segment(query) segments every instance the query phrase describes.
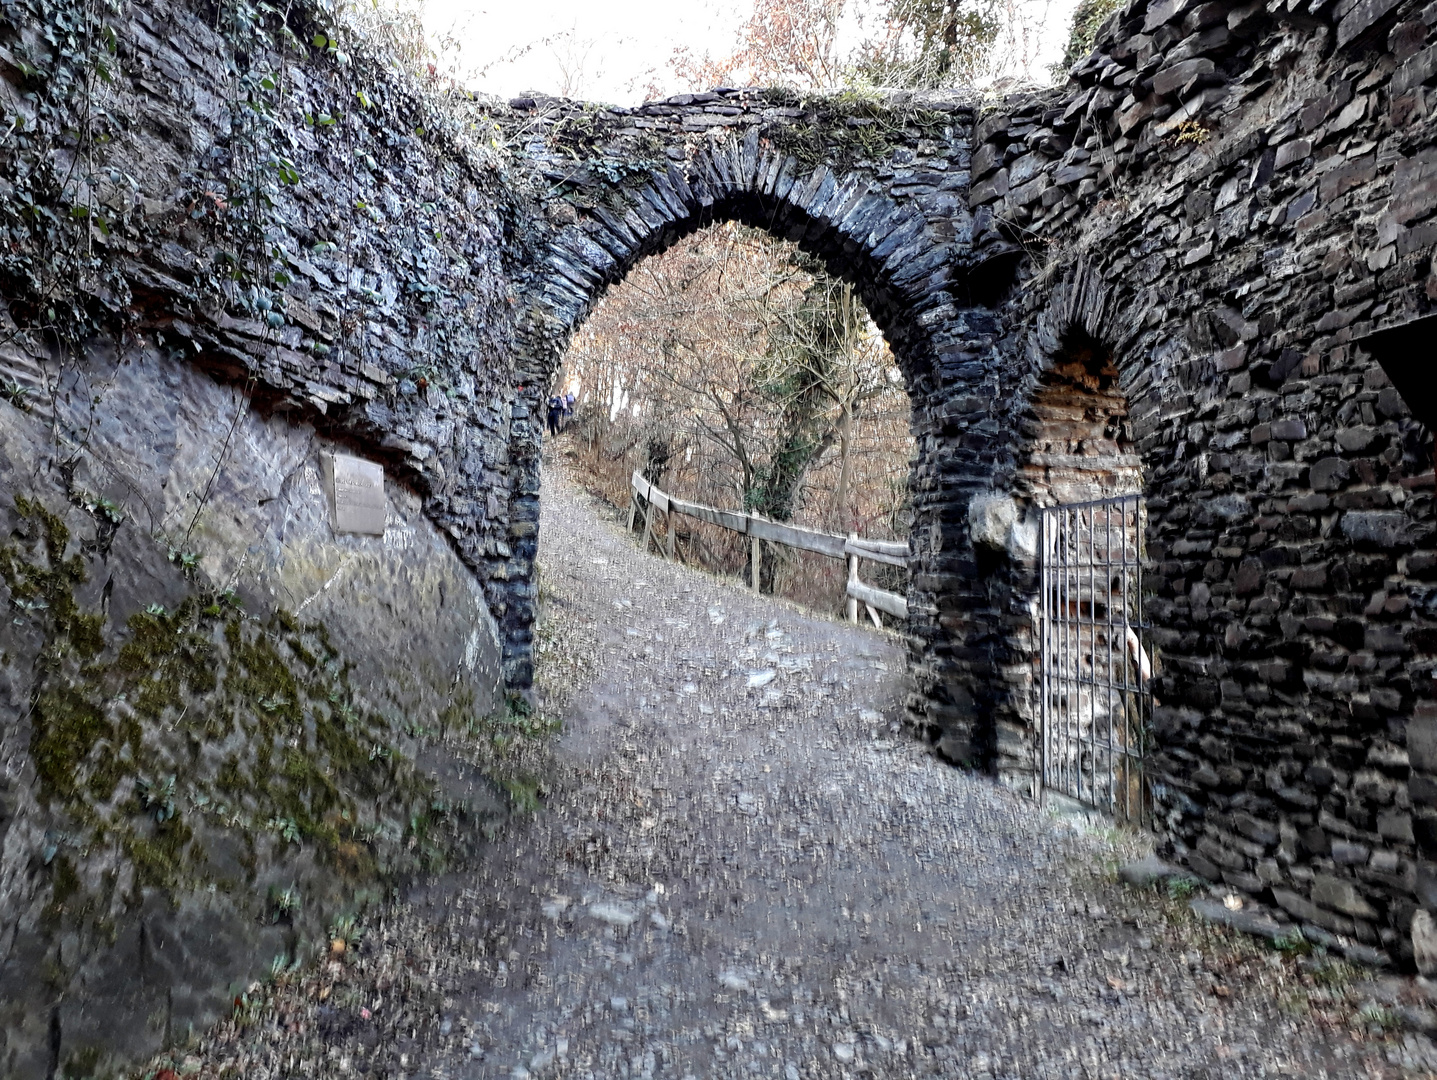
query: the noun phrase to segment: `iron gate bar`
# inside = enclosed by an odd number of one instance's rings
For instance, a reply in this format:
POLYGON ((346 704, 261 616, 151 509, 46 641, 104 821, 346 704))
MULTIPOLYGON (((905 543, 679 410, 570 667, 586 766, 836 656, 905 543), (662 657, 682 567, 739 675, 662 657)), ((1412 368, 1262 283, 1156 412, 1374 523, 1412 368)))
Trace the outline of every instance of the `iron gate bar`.
POLYGON ((1145 820, 1149 805, 1142 761, 1151 709, 1150 668, 1145 671, 1147 625, 1142 619, 1142 561, 1145 505, 1141 496, 1133 495, 1042 508, 1040 512, 1040 781, 1044 790, 1057 791, 1126 820, 1145 820))

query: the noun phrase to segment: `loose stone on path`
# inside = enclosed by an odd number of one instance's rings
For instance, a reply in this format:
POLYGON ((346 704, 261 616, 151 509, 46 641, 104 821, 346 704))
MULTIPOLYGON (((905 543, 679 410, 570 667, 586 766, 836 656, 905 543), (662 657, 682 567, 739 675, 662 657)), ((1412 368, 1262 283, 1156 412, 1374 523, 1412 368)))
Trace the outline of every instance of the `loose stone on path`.
MULTIPOLYGON (((726 581, 647 556, 561 475, 548 475, 540 536, 546 591, 558 599, 564 628, 550 646, 564 662, 561 736, 544 808, 505 826, 477 865, 457 868, 419 890, 362 940, 352 1002, 380 1003, 365 1020, 350 1006, 327 1022, 322 1039, 268 1027, 243 1043, 246 1076, 353 1075, 453 1078, 674 1078, 985 1077, 989 1078, 1398 1077, 1402 1068, 1437 1065, 1431 1042, 1419 1030, 1357 1041, 1321 1002, 1295 1013, 1279 1003, 1292 989, 1289 961, 1193 921, 1183 901, 1164 914, 1166 867, 1151 859, 1124 870, 1142 889, 1104 881, 1098 869, 1113 853, 1108 841, 992 783, 944 763, 896 725, 905 688, 901 640, 759 596, 726 581)), ((1374 1018, 1410 1009, 1414 1028, 1431 1013, 1402 1000, 1374 1018)), ((237 1047, 212 1049, 211 1060, 239 1060, 237 1047)))

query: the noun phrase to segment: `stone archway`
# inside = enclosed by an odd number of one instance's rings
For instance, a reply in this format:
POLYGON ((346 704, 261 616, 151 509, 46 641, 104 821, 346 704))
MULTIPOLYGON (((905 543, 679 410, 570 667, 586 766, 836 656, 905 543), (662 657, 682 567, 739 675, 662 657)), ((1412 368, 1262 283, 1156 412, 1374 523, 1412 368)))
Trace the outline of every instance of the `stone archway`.
POLYGON ((852 283, 893 349, 912 399, 916 458, 911 478, 914 506, 908 632, 917 692, 909 701, 910 719, 931 739, 954 733, 967 744, 978 713, 970 690, 974 661, 963 644, 975 588, 963 508, 992 465, 998 326, 988 305, 1013 278, 1012 251, 985 249, 986 266, 974 262, 973 223, 966 209, 972 109, 963 99, 898 95, 872 107, 873 116, 830 118, 844 133, 887 122, 892 128, 885 144, 868 143, 854 153, 851 136, 829 139, 796 121, 803 111, 774 101, 762 91, 727 91, 679 98, 634 110, 594 112, 566 102, 516 101, 513 122, 527 132, 529 159, 538 163, 546 248, 525 283, 519 329, 518 386, 511 441, 511 591, 503 616, 506 674, 510 685, 526 686, 531 673, 532 562, 537 546, 541 401, 572 335, 604 292, 641 260, 706 225, 731 219, 768 231, 823 259, 832 274, 852 283))
MULTIPOLYGON (((970 614, 973 639, 985 642, 991 659, 988 682, 974 678, 984 722, 975 732, 974 757, 990 765, 1001 783, 1022 791, 1032 790, 1036 768, 1038 648, 1036 633, 1038 585, 1038 507, 1144 492, 1144 463, 1133 433, 1150 422, 1158 403, 1142 395, 1149 350, 1135 347, 1143 329, 1129 317, 1134 307, 1084 259, 1063 267, 1052 267, 1044 276, 1050 282, 1041 308, 1029 316, 1029 330, 1016 340, 1003 385, 1000 467, 992 473, 992 487, 969 503, 968 518, 973 557, 980 568, 985 592, 970 614)), ((1017 320, 1005 305, 1001 315, 1017 320)))

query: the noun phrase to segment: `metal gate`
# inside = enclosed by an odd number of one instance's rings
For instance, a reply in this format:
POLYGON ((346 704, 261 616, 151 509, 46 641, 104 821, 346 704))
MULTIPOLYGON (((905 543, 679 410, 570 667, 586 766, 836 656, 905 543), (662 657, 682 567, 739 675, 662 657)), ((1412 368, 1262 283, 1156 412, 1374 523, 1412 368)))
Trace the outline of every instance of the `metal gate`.
POLYGON ((1043 790, 1058 792, 1123 820, 1146 822, 1149 799, 1143 771, 1145 745, 1152 708, 1151 684, 1152 668, 1142 618, 1142 571, 1145 502, 1135 495, 1041 509, 1040 523, 1040 772, 1043 790))

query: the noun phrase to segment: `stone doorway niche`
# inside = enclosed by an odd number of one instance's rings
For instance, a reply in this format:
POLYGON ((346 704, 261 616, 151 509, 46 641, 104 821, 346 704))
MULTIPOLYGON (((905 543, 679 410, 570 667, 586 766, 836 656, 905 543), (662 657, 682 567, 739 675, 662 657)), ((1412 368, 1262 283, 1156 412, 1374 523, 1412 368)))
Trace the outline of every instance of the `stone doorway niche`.
POLYGON ((1040 507, 1142 493, 1142 469, 1128 430, 1128 402, 1119 384, 1119 373, 1112 351, 1082 330, 1071 330, 1061 338, 1051 365, 1041 375, 1019 423, 1025 449, 1018 462, 1014 486, 1015 497, 1028 505, 1040 507))
POLYGON ((1035 796, 1040 792, 1042 697, 1040 626, 1039 509, 1143 494, 1143 469, 1131 436, 1128 405, 1114 351, 1082 328, 1071 328, 1057 337, 1018 418, 1019 447, 1012 484, 1015 523, 1008 546, 1013 587, 1008 607, 1011 620, 1008 636, 1011 661, 1005 668, 1005 682, 1010 687, 1009 707, 996 715, 995 764, 1001 781, 1035 796))

